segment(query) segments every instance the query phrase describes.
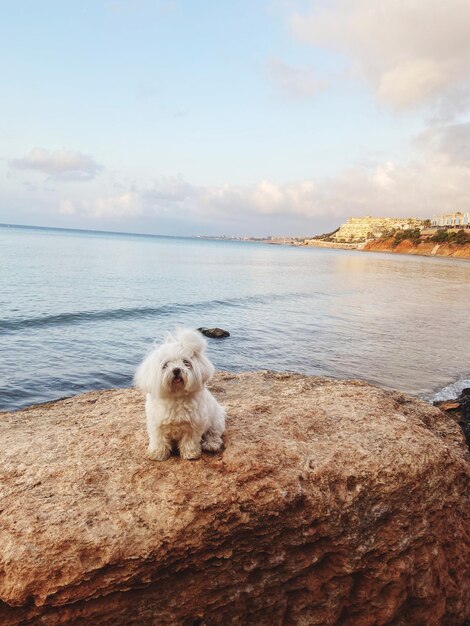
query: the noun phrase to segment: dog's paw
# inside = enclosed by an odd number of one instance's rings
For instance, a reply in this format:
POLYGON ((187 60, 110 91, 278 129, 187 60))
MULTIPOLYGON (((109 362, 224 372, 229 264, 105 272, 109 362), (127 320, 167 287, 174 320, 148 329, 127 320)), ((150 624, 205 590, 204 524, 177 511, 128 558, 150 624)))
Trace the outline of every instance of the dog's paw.
POLYGON ((216 452, 220 450, 223 446, 223 442, 221 438, 217 438, 213 437, 215 438, 209 438, 203 441, 202 443, 202 447, 205 451, 212 452, 216 452))
POLYGON ((147 455, 150 459, 159 461, 163 461, 169 458, 172 451, 166 447, 153 448, 155 449, 149 448, 147 450, 147 455))
POLYGON ((223 446, 223 441, 220 433, 213 428, 209 428, 203 435, 202 443, 202 447, 205 451, 212 452, 216 452, 220 450, 223 446))
POLYGON ((194 460, 200 458, 202 452, 200 446, 180 446, 179 449, 181 458, 187 460, 194 460))

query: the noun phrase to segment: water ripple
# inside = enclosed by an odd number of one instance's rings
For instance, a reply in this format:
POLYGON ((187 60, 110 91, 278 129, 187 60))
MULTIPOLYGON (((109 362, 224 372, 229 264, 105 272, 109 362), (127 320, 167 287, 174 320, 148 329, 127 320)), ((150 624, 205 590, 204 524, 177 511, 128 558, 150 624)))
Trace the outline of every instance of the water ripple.
POLYGON ((190 303, 173 303, 157 307, 143 307, 108 309, 94 311, 70 312, 26 318, 9 318, 0 320, 0 336, 13 333, 31 328, 42 328, 52 326, 76 325, 104 321, 112 321, 171 316, 177 314, 182 314, 195 310, 213 309, 219 307, 231 307, 242 306, 248 303, 255 304, 264 304, 275 301, 312 298, 315 294, 288 293, 278 294, 272 294, 255 295, 221 300, 217 299, 190 303))

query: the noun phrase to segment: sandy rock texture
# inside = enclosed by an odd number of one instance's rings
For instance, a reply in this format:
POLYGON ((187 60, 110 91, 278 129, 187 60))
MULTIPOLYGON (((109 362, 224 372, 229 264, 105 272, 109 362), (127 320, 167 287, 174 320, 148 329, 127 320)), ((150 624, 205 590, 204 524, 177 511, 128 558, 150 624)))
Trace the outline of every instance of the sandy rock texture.
POLYGON ((147 460, 143 396, 133 389, 96 392, 0 416, 2 455, 0 492, 0 625, 18 624, 83 626, 158 625, 228 625, 459 626, 470 617, 470 554, 469 455, 459 426, 439 409, 399 393, 386 391, 359 381, 340 381, 299 375, 262 373, 217 374, 211 389, 229 412, 225 451, 190 463, 176 456, 163 463, 147 460))

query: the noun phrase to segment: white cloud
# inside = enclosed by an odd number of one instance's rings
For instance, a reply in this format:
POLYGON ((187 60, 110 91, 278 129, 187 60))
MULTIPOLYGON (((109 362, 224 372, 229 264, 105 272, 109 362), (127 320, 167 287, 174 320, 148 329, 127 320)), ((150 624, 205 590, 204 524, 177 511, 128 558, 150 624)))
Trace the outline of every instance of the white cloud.
POLYGON ((378 166, 372 176, 372 180, 377 186, 382 188, 386 188, 393 184, 393 174, 396 168, 393 162, 388 162, 383 165, 378 166))
POLYGON ((74 215, 76 212, 76 208, 71 200, 64 200, 60 202, 59 207, 59 212, 63 215, 74 215))
POLYGON ((284 94, 293 99, 304 99, 309 98, 326 89, 328 83, 318 78, 313 68, 298 68, 287 64, 281 60, 276 58, 270 58, 267 63, 268 72, 271 78, 284 94))
POLYGON ((91 206, 91 211, 94 217, 100 218, 107 217, 116 217, 120 219, 139 216, 142 212, 142 202, 140 196, 134 192, 130 191, 116 196, 98 198, 91 206))
POLYGON ((129 191, 119 195, 98 197, 92 200, 87 200, 73 201, 69 199, 62 200, 59 205, 59 212, 64 215, 70 215, 83 216, 98 220, 102 219, 123 220, 139 217, 143 211, 143 203, 140 195, 132 191, 129 191))
POLYGON ((450 208, 456 203, 470 200, 470 192, 465 194, 465 189, 470 189, 470 170, 445 165, 440 161, 432 159, 400 167, 390 162, 379 164, 373 168, 352 168, 333 178, 316 181, 308 180, 286 184, 265 180, 251 186, 236 186, 227 184, 218 186, 197 186, 181 181, 185 193, 166 195, 155 185, 150 189, 135 190, 114 196, 104 196, 91 200, 74 201, 64 200, 59 207, 62 214, 119 222, 131 222, 136 218, 170 217, 178 220, 223 221, 244 220, 248 227, 251 219, 263 217, 266 221, 266 230, 269 231, 269 219, 280 217, 291 218, 301 218, 308 221, 330 216, 338 221, 349 215, 413 215, 427 217, 444 204, 450 208))
POLYGON ((93 199, 77 201, 63 200, 59 210, 64 215, 89 218, 97 221, 126 222, 132 225, 132 220, 153 222, 156 218, 200 225, 209 224, 223 231, 228 223, 234 228, 243 222, 245 232, 250 232, 250 224, 266 223, 266 232, 270 232, 270 225, 281 219, 286 223, 305 223, 303 230, 315 231, 315 222, 338 224, 349 216, 371 215, 380 216, 412 216, 428 218, 441 211, 460 210, 470 207, 470 123, 431 127, 413 139, 412 145, 414 149, 413 158, 406 162, 394 162, 387 160, 347 169, 335 176, 323 179, 313 176, 306 180, 282 183, 266 179, 252 185, 194 185, 180 176, 161 178, 148 185, 134 186, 118 194, 103 195, 93 199))
POLYGON ((389 163, 379 164, 374 168, 352 168, 336 178, 323 182, 320 186, 325 208, 330 207, 337 211, 342 207, 347 215, 404 216, 413 216, 425 218, 431 217, 436 213, 443 211, 458 210, 470 206, 470 167, 453 163, 441 153, 428 149, 414 159, 404 164, 389 163))
POLYGON ((173 177, 164 177, 154 182, 154 184, 145 193, 147 200, 150 202, 183 201, 196 193, 197 188, 185 181, 181 175, 173 177))
POLYGON ((441 99, 462 100, 462 89, 466 92, 470 87, 470 2, 466 0, 384 0, 334 0, 327 5, 312 2, 312 10, 305 14, 295 13, 291 19, 291 26, 296 37, 305 42, 318 46, 326 47, 346 54, 351 58, 353 70, 365 78, 375 90, 380 100, 397 108, 405 108, 426 103, 438 104, 441 99))
POLYGON ((461 167, 470 167, 470 122, 430 127, 415 138, 414 143, 420 149, 433 153, 435 159, 440 158, 446 164, 461 167))
POLYGON ((38 147, 31 150, 29 154, 21 158, 10 160, 10 166, 17 169, 38 171, 49 176, 56 181, 86 181, 95 178, 99 172, 103 169, 93 158, 80 152, 71 150, 61 149, 53 151, 38 147))
POLYGON ((200 210, 212 214, 235 214, 273 216, 298 216, 309 217, 316 214, 318 210, 316 203, 317 196, 314 181, 305 181, 282 184, 267 180, 262 180, 258 184, 250 186, 234 186, 228 184, 216 187, 203 188, 199 190, 200 210))

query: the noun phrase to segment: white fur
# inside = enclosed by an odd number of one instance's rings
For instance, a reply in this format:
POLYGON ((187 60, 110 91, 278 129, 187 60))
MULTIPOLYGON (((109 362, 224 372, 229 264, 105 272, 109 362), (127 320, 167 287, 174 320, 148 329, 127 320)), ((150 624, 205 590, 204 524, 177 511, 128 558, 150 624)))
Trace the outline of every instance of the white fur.
POLYGON ((208 451, 218 451, 223 445, 222 437, 225 427, 225 412, 205 386, 214 373, 214 368, 204 353, 207 344, 205 339, 199 332, 186 329, 178 329, 174 335, 168 334, 164 342, 152 350, 137 369, 134 379, 135 385, 146 393, 146 413, 149 442, 148 453, 151 458, 158 460, 165 460, 170 456, 173 442, 177 443, 182 459, 197 459, 201 454, 201 448, 208 451))

